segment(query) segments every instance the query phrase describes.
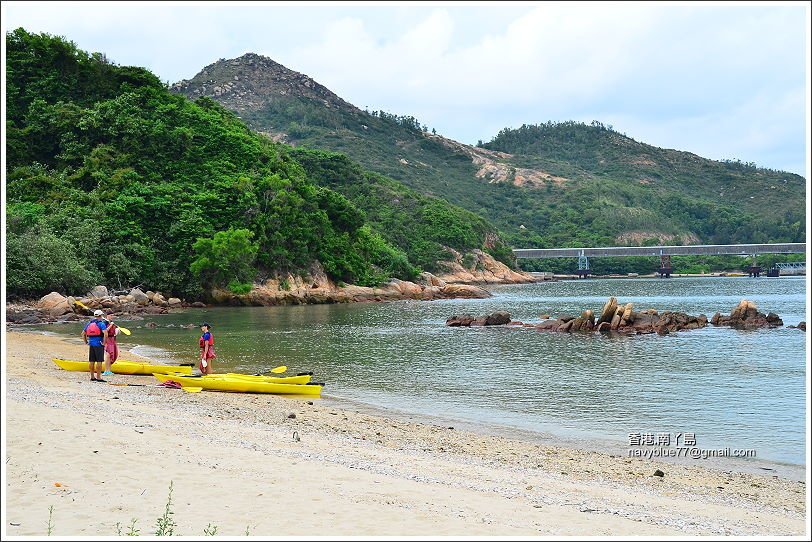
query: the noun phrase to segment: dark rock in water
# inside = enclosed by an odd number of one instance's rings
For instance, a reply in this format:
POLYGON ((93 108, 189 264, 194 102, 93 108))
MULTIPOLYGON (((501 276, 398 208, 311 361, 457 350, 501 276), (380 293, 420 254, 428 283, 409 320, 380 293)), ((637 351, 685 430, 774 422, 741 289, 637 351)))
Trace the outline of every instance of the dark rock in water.
POLYGON ((793 326, 791 325, 787 327, 789 328, 798 329, 805 332, 806 330, 806 325, 805 321, 801 321, 797 326, 793 326))
POLYGON ((505 311, 496 311, 486 317, 484 325, 504 325, 510 323, 511 317, 509 313, 505 311))
POLYGON ((491 314, 476 317, 469 314, 455 315, 448 318, 446 322, 446 326, 458 327, 481 326, 504 325, 511 323, 511 315, 504 311, 497 311, 491 314))
POLYGON ((198 301, 191 303, 191 307, 201 308, 205 308, 206 306, 206 304, 202 302, 198 301))
POLYGON ((44 322, 43 315, 40 311, 33 309, 14 310, 14 309, 7 308, 6 313, 6 322, 14 324, 38 324, 44 322))
POLYGON ((562 323, 560 320, 546 320, 534 326, 538 329, 544 331, 556 331, 562 323))
POLYGON ((154 322, 147 322, 144 326, 144 327, 152 329, 157 327, 157 324, 154 322))
POLYGON ((475 317, 469 314, 465 314, 461 315, 454 315, 447 319, 446 324, 448 326, 470 326, 473 321, 474 321, 475 317))
POLYGON ((76 321, 83 320, 83 317, 79 315, 74 313, 69 313, 71 314, 64 315, 57 318, 57 322, 71 322, 76 321))

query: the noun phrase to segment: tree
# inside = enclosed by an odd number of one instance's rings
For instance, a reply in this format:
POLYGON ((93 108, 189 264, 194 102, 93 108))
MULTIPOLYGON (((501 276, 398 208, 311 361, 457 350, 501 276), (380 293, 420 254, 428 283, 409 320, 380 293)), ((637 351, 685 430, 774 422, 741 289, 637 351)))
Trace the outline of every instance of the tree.
POLYGON ((190 270, 197 276, 202 276, 211 286, 226 286, 232 290, 244 290, 243 285, 252 281, 254 272, 253 265, 258 249, 258 244, 250 241, 254 234, 246 229, 231 229, 218 232, 211 238, 199 238, 192 246, 197 256, 190 266, 190 270))

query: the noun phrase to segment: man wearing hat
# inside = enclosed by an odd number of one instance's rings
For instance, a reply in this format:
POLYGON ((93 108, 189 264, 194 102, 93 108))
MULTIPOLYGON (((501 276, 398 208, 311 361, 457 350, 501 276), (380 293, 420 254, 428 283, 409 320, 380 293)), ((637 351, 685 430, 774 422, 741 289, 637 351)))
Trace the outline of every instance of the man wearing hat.
POLYGON ((81 334, 83 341, 89 345, 89 367, 91 374, 91 381, 98 382, 107 382, 101 378, 102 367, 104 360, 104 349, 107 338, 107 327, 103 319, 104 313, 100 310, 95 310, 93 319, 85 325, 81 334))

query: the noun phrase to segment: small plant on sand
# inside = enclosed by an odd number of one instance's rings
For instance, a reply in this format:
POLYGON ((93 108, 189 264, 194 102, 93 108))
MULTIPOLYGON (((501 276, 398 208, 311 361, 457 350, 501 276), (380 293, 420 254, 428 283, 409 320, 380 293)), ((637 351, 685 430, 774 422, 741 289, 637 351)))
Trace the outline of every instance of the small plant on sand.
POLYGON ((250 534, 250 525, 247 525, 245 531, 245 536, 249 536, 250 534))
POLYGON ((172 500, 173 482, 170 481, 168 498, 163 515, 157 519, 156 530, 155 536, 172 536, 174 533, 174 529, 177 525, 177 524, 172 517, 174 513, 171 509, 172 500))
POLYGON ((209 536, 214 536, 217 532, 217 526, 215 525, 213 526, 210 522, 204 530, 204 535, 209 536))
POLYGON ((49 507, 49 513, 48 522, 47 533, 49 537, 52 534, 54 525, 52 520, 54 507, 55 506, 51 505, 49 507))
POLYGON ((124 536, 126 533, 126 536, 139 536, 141 530, 135 527, 137 520, 136 518, 132 518, 132 519, 127 532, 122 534, 122 527, 120 522, 116 523, 117 536, 124 536))

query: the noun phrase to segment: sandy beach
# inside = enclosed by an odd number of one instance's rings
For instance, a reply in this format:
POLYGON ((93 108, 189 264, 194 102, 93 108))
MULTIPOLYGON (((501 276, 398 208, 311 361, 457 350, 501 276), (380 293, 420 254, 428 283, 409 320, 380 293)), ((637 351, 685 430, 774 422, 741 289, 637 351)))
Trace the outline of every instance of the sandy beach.
MULTIPOLYGON (((86 359, 86 346, 52 336, 7 330, 5 337, 5 439, 4 536, 114 536, 127 533, 133 525, 143 535, 155 535, 158 518, 164 513, 172 485, 171 506, 175 535, 202 536, 207 528, 223 536, 448 536, 532 537, 577 535, 676 536, 704 535, 809 536, 806 483, 773 475, 709 469, 698 462, 683 465, 546 445, 443 425, 372 414, 329 399, 329 381, 323 399, 296 399, 259 394, 193 393, 159 387, 153 377, 115 375, 108 384, 91 382, 87 373, 61 371, 50 358, 86 359)), ((121 359, 144 359, 125 351, 121 359)))

